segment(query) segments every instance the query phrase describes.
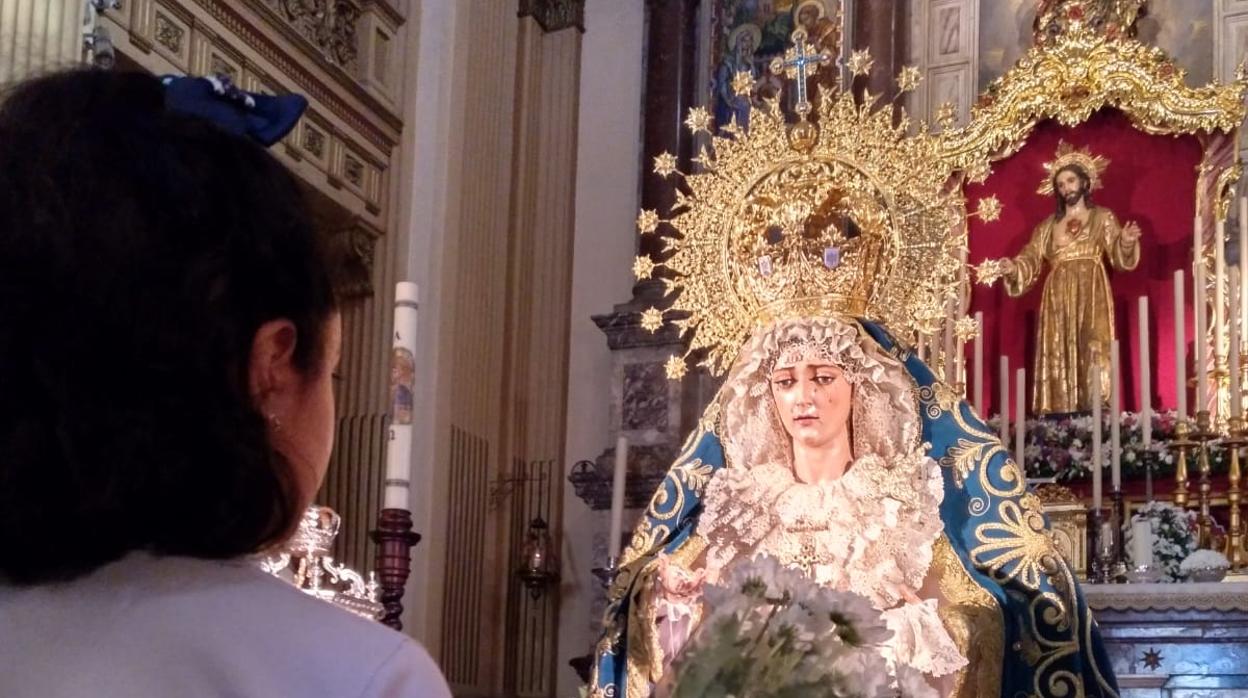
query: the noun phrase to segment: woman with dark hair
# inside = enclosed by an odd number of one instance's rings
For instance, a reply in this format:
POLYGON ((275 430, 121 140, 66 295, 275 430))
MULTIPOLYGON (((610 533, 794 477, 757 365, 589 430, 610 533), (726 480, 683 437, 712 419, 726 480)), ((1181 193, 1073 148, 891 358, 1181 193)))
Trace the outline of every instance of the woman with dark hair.
POLYGON ((424 649, 401 634, 340 611, 259 570, 248 557, 286 539, 321 483, 330 457, 334 424, 332 373, 340 352, 341 328, 328 270, 295 179, 261 147, 204 113, 191 113, 153 76, 74 70, 19 84, 0 100, 0 363, 0 696, 449 696, 449 690, 424 649))

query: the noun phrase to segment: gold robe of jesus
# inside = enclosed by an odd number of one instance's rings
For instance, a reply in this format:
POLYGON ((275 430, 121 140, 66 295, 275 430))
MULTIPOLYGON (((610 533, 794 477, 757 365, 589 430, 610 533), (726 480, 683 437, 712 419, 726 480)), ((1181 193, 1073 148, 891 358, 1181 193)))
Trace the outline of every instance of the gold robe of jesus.
POLYGON ((1034 229, 1030 242, 1013 260, 1016 270, 1003 278, 1009 296, 1017 297, 1028 291, 1039 277, 1045 262, 1052 268, 1042 290, 1033 374, 1032 412, 1038 414, 1089 411, 1092 407, 1090 378, 1093 361, 1101 366, 1101 400, 1109 398, 1111 343, 1115 336, 1113 300, 1104 263, 1106 256, 1114 269, 1131 270, 1139 263, 1139 240, 1128 243, 1121 241, 1121 226, 1111 210, 1095 206, 1090 208, 1087 224, 1066 232, 1072 239, 1059 249, 1054 240, 1055 215, 1050 215, 1034 229))

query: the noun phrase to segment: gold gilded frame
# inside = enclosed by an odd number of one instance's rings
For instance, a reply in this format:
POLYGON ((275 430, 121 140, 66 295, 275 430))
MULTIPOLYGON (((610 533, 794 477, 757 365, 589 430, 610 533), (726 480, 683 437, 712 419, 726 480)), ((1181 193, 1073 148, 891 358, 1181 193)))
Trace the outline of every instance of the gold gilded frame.
POLYGON ((1120 109, 1137 129, 1156 135, 1188 134, 1200 136, 1204 152, 1198 176, 1196 211, 1201 216, 1206 238, 1212 237, 1214 201, 1218 219, 1225 219, 1240 171, 1236 146, 1237 132, 1245 117, 1244 97, 1248 89, 1248 73, 1242 65, 1232 83, 1190 87, 1184 82, 1185 72, 1161 49, 1149 46, 1131 37, 1101 34, 1077 20, 1063 33, 1031 48, 1016 65, 989 85, 972 108, 968 124, 943 140, 943 155, 955 169, 974 173, 977 164, 1005 159, 1021 148, 1036 125, 1050 118, 1065 126, 1076 126, 1104 107, 1120 109))

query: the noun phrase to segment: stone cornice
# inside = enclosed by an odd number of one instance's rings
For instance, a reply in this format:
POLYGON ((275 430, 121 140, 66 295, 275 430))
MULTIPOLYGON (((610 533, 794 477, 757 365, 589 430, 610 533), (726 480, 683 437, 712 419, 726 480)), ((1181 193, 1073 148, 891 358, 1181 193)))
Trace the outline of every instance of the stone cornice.
POLYGON ((519 17, 533 17, 545 32, 551 33, 574 27, 584 33, 584 16, 585 0, 520 0, 519 17))
MULTIPOLYGON (((387 155, 398 144, 403 124, 400 118, 379 100, 370 94, 345 71, 314 50, 297 57, 292 55, 254 26, 235 9, 228 0, 194 0, 241 41, 273 64, 280 74, 289 78, 310 99, 321 104, 387 155), (365 107, 368 113, 361 111, 328 86, 304 65, 304 61, 312 61, 365 107)), ((287 40, 297 45, 310 45, 296 30, 285 23, 259 0, 241 0, 250 9, 273 20, 269 23, 287 40)))

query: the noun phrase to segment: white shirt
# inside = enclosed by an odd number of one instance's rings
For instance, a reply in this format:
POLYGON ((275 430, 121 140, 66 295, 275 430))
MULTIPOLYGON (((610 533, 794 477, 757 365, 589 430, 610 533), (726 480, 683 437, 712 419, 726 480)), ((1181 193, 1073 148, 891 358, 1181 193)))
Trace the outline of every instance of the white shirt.
POLYGON ((450 698, 448 686, 424 648, 406 636, 311 597, 243 560, 211 561, 134 553, 72 582, 23 587, 0 585, 0 696, 7 698, 52 698, 84 696, 112 698, 323 696, 327 698, 388 697, 450 698))

